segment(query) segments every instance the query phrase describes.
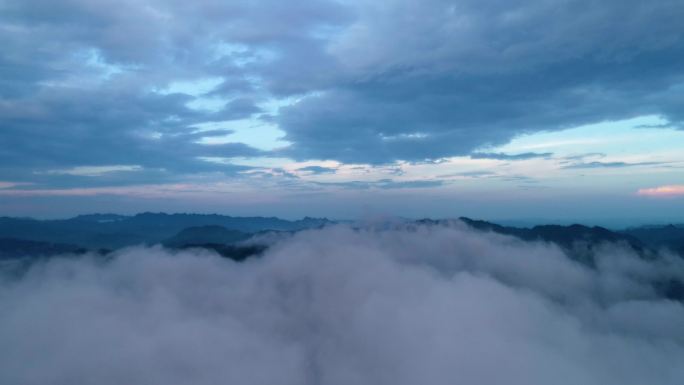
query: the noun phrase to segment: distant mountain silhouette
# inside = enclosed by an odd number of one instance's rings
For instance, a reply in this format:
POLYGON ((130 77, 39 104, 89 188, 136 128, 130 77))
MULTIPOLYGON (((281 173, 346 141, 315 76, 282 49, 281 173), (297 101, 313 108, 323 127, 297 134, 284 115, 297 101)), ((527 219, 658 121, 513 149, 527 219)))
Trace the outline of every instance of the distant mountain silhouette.
MULTIPOLYGON (((651 253, 639 239, 630 235, 612 231, 605 228, 596 226, 592 227, 576 224, 568 226, 554 225, 543 225, 527 228, 504 226, 485 221, 461 217, 460 220, 475 229, 482 231, 488 231, 500 234, 513 236, 526 241, 542 241, 554 243, 561 247, 572 258, 590 266, 594 265, 594 254, 596 247, 608 243, 622 244, 632 248, 642 256, 647 257, 651 253)), ((436 221, 425 218, 418 223, 439 223, 444 221, 436 221)))
MULTIPOLYGON (((161 244, 173 248, 202 247, 212 249, 229 258, 240 259, 241 253, 254 254, 254 250, 241 250, 235 243, 248 238, 256 233, 266 231, 293 231, 324 226, 333 222, 327 219, 309 218, 293 221, 272 217, 235 217, 212 214, 171 214, 146 212, 132 216, 112 214, 89 214, 63 220, 37 220, 33 219, 0 217, 0 255, 51 255, 80 252, 87 250, 111 250, 139 244, 161 244)), ((513 236, 526 241, 542 241, 555 243, 565 250, 570 257, 590 266, 594 265, 594 254, 598 246, 607 243, 617 243, 630 247, 645 258, 651 258, 658 249, 667 248, 684 256, 684 226, 647 226, 619 231, 614 231, 601 227, 591 227, 577 224, 568 226, 552 225, 535 226, 530 228, 505 226, 485 221, 461 217, 460 220, 475 229, 513 236)), ((420 224, 439 224, 447 221, 425 219, 414 222, 420 224)))
MULTIPOLYGON (((115 249, 138 244, 162 244, 167 248, 179 250, 200 248, 213 251, 226 258, 238 261, 261 255, 268 246, 262 245, 245 245, 240 243, 259 232, 293 232, 304 229, 320 227, 333 222, 326 219, 307 218, 297 221, 289 221, 272 217, 234 217, 219 215, 144 213, 133 216, 124 216, 113 214, 90 214, 64 220, 40 220, 20 218, 0 218, 0 261, 19 260, 17 273, 31 265, 33 260, 60 255, 80 255, 91 251, 103 256, 115 249)), ((530 228, 505 226, 485 221, 461 217, 461 221, 474 229, 516 237, 524 241, 541 241, 555 243, 572 259, 592 268, 596 267, 595 258, 600 247, 605 244, 617 244, 632 248, 643 259, 659 258, 658 249, 667 248, 684 256, 684 226, 647 226, 619 231, 614 231, 601 227, 591 227, 577 224, 568 226, 552 225, 535 226, 530 228)), ((684 301, 684 281, 670 279, 651 282, 653 288, 665 298, 684 301)), ((408 223, 438 225, 445 225, 452 221, 424 219, 408 223)), ((379 225, 388 228, 398 225, 392 221, 379 225)), ((406 221, 398 226, 407 226, 406 221)))
POLYGON ((5 259, 44 257, 67 254, 81 254, 86 252, 87 250, 81 247, 75 245, 43 242, 26 240, 11 238, 0 238, 0 260, 5 259))
POLYGON ((87 214, 85 215, 80 215, 71 219, 76 220, 90 222, 102 223, 113 222, 124 220, 129 217, 121 215, 115 214, 87 214))
POLYGON ((188 249, 205 249, 214 251, 223 257, 231 259, 238 262, 244 261, 245 259, 258 256, 266 250, 268 246, 262 245, 251 245, 245 246, 225 244, 207 243, 202 244, 187 244, 174 248, 183 250, 188 249))
MULTIPOLYGON (((477 230, 488 231, 516 237, 526 241, 542 241, 554 243, 561 247, 570 258, 591 267, 595 267, 595 254, 598 247, 607 243, 618 244, 632 248, 641 258, 648 259, 660 258, 655 250, 666 247, 684 257, 684 249, 681 228, 674 226, 652 226, 620 232, 616 232, 599 226, 590 227, 576 224, 568 226, 552 225, 543 225, 530 228, 522 228, 502 226, 488 222, 466 218, 459 219, 477 230)), ((666 279, 664 280, 656 280, 650 283, 655 291, 664 297, 673 300, 684 301, 684 282, 676 279, 666 279)))
POLYGON ((249 238, 251 234, 236 230, 230 230, 222 226, 214 225, 201 226, 191 227, 182 230, 177 234, 163 242, 164 245, 170 247, 180 247, 186 245, 209 244, 231 244, 249 238))
POLYGON ((124 216, 113 214, 99 214, 83 215, 64 220, 41 220, 18 218, 0 217, 0 237, 21 239, 45 242, 73 244, 88 248, 101 248, 114 249, 139 244, 151 244, 160 243, 174 236, 184 229, 191 227, 212 226, 221 226, 227 229, 250 233, 268 230, 291 231, 319 227, 332 222, 324 218, 306 218, 294 221, 290 221, 273 217, 235 217, 212 214, 170 214, 149 212, 130 216, 124 216))
POLYGON ((632 228, 622 231, 622 233, 626 234, 638 239, 646 245, 655 249, 665 248, 680 254, 680 255, 684 255, 684 225, 672 225, 658 226, 647 226, 632 228))
POLYGON ((530 228, 523 228, 503 226, 484 221, 462 217, 461 220, 470 226, 480 230, 491 231, 503 234, 512 235, 528 241, 541 240, 555 243, 566 248, 571 248, 579 242, 598 244, 601 243, 618 243, 623 242, 637 250, 642 249, 644 245, 639 239, 628 234, 612 231, 603 227, 595 226, 591 227, 579 224, 575 224, 567 226, 557 225, 541 225, 530 228))

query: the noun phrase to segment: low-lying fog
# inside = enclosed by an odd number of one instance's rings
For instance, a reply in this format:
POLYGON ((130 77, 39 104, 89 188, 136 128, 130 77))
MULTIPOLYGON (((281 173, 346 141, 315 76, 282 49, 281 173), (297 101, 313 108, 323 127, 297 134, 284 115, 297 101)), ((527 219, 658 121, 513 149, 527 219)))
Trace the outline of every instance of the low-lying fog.
POLYGON ((158 247, 123 249, 107 259, 91 256, 52 259, 37 263, 19 277, 4 275, 0 289, 0 384, 160 384, 313 384, 408 384, 569 384, 640 384, 684 384, 684 306, 658 295, 651 282, 684 279, 683 259, 666 255, 648 262, 619 245, 606 245, 597 253, 595 269, 573 261, 554 245, 528 242, 471 229, 457 221, 449 226, 402 225, 390 228, 357 230, 343 225, 301 232, 275 242, 262 256, 237 263, 200 249, 172 252, 158 247))

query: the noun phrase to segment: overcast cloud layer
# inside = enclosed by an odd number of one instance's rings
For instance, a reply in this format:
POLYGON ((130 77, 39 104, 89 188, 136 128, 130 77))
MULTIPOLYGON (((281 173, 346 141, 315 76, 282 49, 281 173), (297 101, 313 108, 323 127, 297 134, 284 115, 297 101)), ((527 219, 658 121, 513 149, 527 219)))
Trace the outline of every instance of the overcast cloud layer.
POLYGON ((684 379, 684 308, 681 303, 660 299, 647 282, 684 276, 682 260, 663 256, 658 262, 645 262, 618 245, 607 245, 598 254, 596 271, 571 261, 555 246, 476 232, 457 222, 447 227, 399 227, 387 230, 353 230, 343 226, 303 232, 278 242, 261 258, 238 264, 209 253, 185 252, 173 254, 158 248, 135 248, 121 251, 109 262, 95 262, 89 258, 53 260, 36 266, 19 280, 3 280, 0 298, 0 382, 11 384, 205 384, 228 383, 253 384, 526 384, 681 384, 684 379))
POLYGON ((634 1, 535 0, 531 1, 345 1, 319 0, 291 3, 268 0, 247 2, 206 0, 194 2, 176 1, 0 0, 0 69, 0 143, 0 179, 7 181, 30 181, 54 185, 134 184, 144 180, 168 181, 193 173, 221 173, 233 176, 244 167, 208 162, 204 159, 265 156, 263 151, 239 142, 210 145, 197 140, 231 133, 221 129, 198 134, 195 124, 243 119, 278 125, 291 145, 270 154, 298 159, 328 159, 356 163, 381 163, 465 155, 482 146, 502 144, 519 134, 644 115, 662 115, 672 125, 681 126, 684 78, 681 62, 684 52, 684 3, 678 0, 634 1), (111 173, 99 179, 44 172, 83 166, 110 166, 141 165, 135 173, 111 173), (213 78, 219 84, 199 92, 199 83, 213 78), (213 110, 187 107, 208 101, 214 101, 213 110), (192 90, 171 86, 180 81, 190 82, 192 90))

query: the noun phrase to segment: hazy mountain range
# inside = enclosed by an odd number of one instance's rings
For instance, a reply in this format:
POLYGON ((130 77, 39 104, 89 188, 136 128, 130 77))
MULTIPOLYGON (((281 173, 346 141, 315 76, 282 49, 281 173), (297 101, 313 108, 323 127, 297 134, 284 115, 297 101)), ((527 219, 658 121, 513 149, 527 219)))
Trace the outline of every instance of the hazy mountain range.
MULTIPOLYGON (((236 217, 212 214, 186 214, 143 213, 131 216, 108 214, 89 214, 61 220, 42 220, 23 218, 0 217, 0 256, 11 257, 81 253, 91 250, 105 252, 129 246, 161 244, 170 248, 207 247, 229 255, 235 250, 230 246, 262 232, 291 232, 330 225, 337 222, 324 218, 305 218, 293 221, 272 217, 236 217)), ((592 227, 576 224, 568 226, 554 225, 544 225, 529 227, 504 226, 489 222, 462 217, 460 221, 475 229, 516 237, 526 241, 543 241, 557 244, 571 256, 587 264, 592 265, 592 249, 605 243, 623 243, 646 257, 650 253, 664 249, 684 255, 684 225, 646 226, 616 231, 596 226, 592 227)), ((446 220, 423 219, 414 222, 421 224, 437 224, 450 222, 446 220)))
MULTIPOLYGON (((555 357, 551 365, 572 369, 575 377, 566 384, 681 384, 684 347, 684 260, 681 255, 684 226, 650 226, 618 231, 584 225, 515 227, 465 218, 450 220, 389 220, 341 224, 325 219, 283 220, 275 218, 239 218, 214 215, 175 214, 95 215, 56 221, 0 218, 0 315, 0 384, 74 383, 73 379, 88 378, 87 383, 178 383, 177 365, 191 370, 186 382, 191 383, 281 383, 274 375, 266 381, 242 381, 258 372, 296 379, 286 384, 449 384, 463 382, 462 372, 495 362, 497 377, 472 384, 506 383, 504 376, 516 379, 522 372, 497 363, 530 356, 529 362, 512 361, 527 369, 548 365, 538 357, 555 357), (319 381, 319 373, 331 374, 357 372, 338 381, 319 381), (426 372, 444 375, 445 381, 422 380, 426 372), (369 363, 394 377, 376 377, 369 363), (74 365, 65 365, 62 356, 79 356, 74 365), (298 357, 295 366, 280 365, 291 356, 298 357), (601 381, 585 381, 591 375, 601 381)), ((515 383, 535 384, 558 383, 554 374, 515 383)))
POLYGON ((237 231, 250 234, 262 231, 292 231, 318 227, 330 223, 328 219, 308 218, 294 221, 290 221, 273 217, 234 217, 221 215, 142 213, 132 216, 126 216, 111 214, 98 214, 84 215, 62 220, 42 220, 4 217, 0 218, 0 238, 8 238, 53 243, 69 244, 92 249, 116 249, 132 245, 164 243, 165 241, 174 242, 173 237, 185 237, 189 236, 206 237, 217 236, 217 230, 237 231), (206 227, 202 230, 189 230, 184 233, 182 231, 194 227, 206 227))

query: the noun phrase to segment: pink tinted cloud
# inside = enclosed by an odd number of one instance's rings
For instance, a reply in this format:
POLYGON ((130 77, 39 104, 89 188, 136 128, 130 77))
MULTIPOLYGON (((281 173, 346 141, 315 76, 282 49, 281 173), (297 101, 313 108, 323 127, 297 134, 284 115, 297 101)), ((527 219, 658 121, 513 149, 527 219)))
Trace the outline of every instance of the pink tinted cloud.
POLYGON ((659 197, 665 197, 684 196, 684 185, 667 185, 653 188, 647 188, 638 190, 637 194, 642 196, 659 197))

